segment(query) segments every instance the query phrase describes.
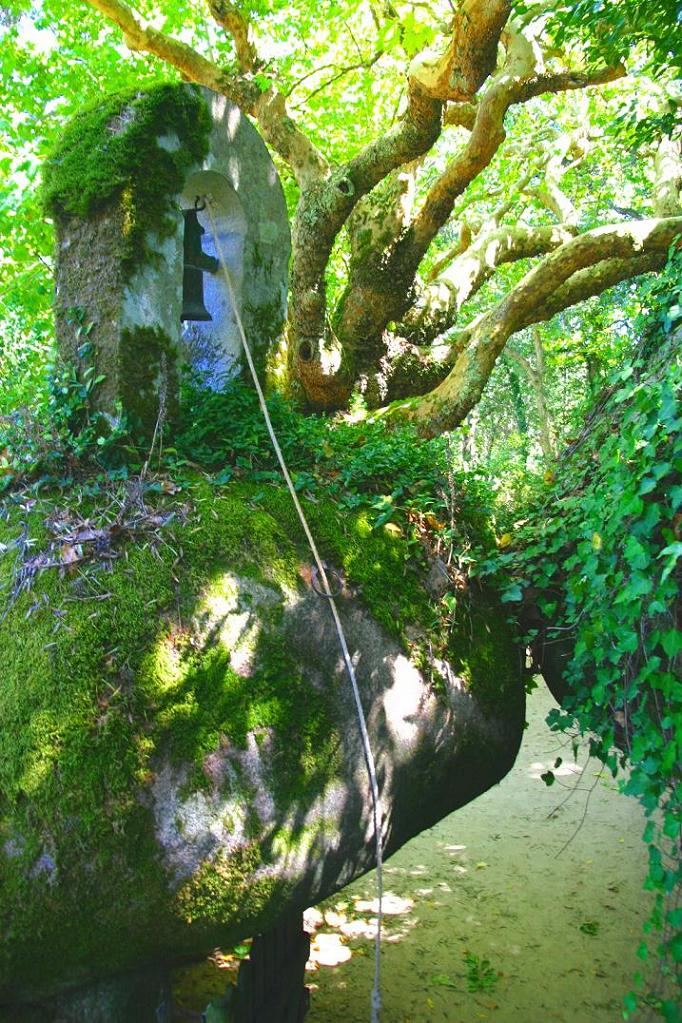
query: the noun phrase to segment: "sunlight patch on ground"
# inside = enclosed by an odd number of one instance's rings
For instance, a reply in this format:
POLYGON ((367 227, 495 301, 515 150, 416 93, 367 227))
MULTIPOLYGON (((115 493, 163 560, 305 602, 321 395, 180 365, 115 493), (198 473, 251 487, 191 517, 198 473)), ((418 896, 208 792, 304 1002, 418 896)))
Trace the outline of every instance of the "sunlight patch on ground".
POLYGON ((561 763, 558 767, 554 767, 554 762, 548 762, 534 761, 529 765, 528 772, 528 777, 533 779, 540 780, 543 774, 549 772, 553 773, 556 777, 566 777, 580 775, 584 769, 579 764, 570 761, 561 763))
MULTIPOLYGON (((334 967, 350 960, 355 953, 366 954, 365 946, 375 941, 377 926, 378 900, 374 898, 362 898, 358 896, 350 900, 337 902, 332 906, 310 907, 304 914, 304 928, 311 934, 311 953, 306 967, 307 971, 317 971, 321 966, 334 967)), ((394 943, 403 939, 415 927, 416 921, 411 915, 415 905, 413 898, 399 896, 389 891, 385 893, 382 906, 384 917, 383 940, 388 943, 394 943)))
MULTIPOLYGON (((393 915, 401 915, 411 911, 414 907, 414 901, 410 898, 405 898, 397 896, 390 892, 384 894, 383 903, 383 913, 388 916, 393 915)), ((371 900, 357 900, 353 906, 357 912, 365 912, 378 913, 378 901, 376 898, 371 900)))
POLYGON ((334 933, 317 933, 311 942, 311 948, 309 960, 305 968, 310 971, 316 970, 321 966, 333 967, 350 960, 352 954, 351 949, 345 946, 341 935, 334 933))

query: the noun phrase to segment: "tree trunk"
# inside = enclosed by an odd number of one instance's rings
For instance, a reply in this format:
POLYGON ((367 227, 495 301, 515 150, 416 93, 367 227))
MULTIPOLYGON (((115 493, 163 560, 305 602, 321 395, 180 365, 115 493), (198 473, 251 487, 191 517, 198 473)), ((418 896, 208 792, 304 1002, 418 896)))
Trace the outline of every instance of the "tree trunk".
POLYGON ((234 1023, 302 1023, 309 1007, 309 993, 304 984, 305 967, 310 951, 310 938, 303 928, 301 916, 296 915, 286 919, 266 933, 259 935, 254 939, 248 959, 240 964, 233 1013, 234 1023))
POLYGON ((550 420, 546 402, 545 387, 545 365, 544 350, 542 342, 542 336, 538 327, 533 328, 533 337, 536 361, 535 371, 530 378, 531 386, 535 400, 539 423, 539 436, 541 448, 544 456, 548 461, 554 460, 555 454, 551 431, 550 420))
POLYGON ((523 457, 524 465, 527 461, 529 452, 528 431, 528 423, 519 379, 517 374, 507 360, 505 360, 505 368, 510 389, 512 405, 521 442, 521 452, 523 457))

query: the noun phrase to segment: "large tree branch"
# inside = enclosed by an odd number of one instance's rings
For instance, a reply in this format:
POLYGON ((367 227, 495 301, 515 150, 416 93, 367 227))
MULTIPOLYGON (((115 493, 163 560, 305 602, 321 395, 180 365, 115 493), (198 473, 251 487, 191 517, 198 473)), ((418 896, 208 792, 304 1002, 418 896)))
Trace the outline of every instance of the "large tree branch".
POLYGON ((443 54, 437 57, 430 54, 421 54, 413 60, 410 70, 411 76, 419 81, 426 92, 435 99, 443 101, 465 102, 471 99, 492 72, 497 62, 497 49, 501 34, 511 12, 511 0, 465 0, 453 15, 450 37, 447 48, 443 54))
MULTIPOLYGON (((334 240, 357 203, 395 169, 417 158, 430 149, 440 133, 444 82, 451 81, 453 98, 472 95, 494 67, 498 41, 510 9, 510 0, 465 0, 462 9, 454 15, 450 43, 446 56, 435 60, 415 58, 408 69, 408 104, 399 124, 384 136, 367 146, 329 181, 302 197, 296 224, 294 245, 301 258, 296 258, 293 266, 291 316, 298 345, 295 367, 309 398, 317 403, 327 403, 323 398, 325 391, 338 395, 337 382, 325 378, 321 348, 326 335, 324 274, 334 240), (455 57, 460 46, 462 50, 462 73, 456 70, 455 57)), ((353 319, 357 303, 343 303, 348 316, 353 319)), ((372 268, 372 253, 367 254, 367 273, 372 268)), ((355 289, 350 288, 348 294, 352 299, 355 289)), ((353 383, 349 376, 347 388, 353 383)))
POLYGON ((185 43, 175 40, 153 27, 150 22, 122 0, 83 0, 88 4, 102 13, 122 31, 126 45, 133 51, 153 54, 177 69, 187 78, 224 94, 242 108, 250 110, 256 97, 257 86, 239 76, 229 74, 185 43))
MULTIPOLYGON (((189 45, 174 39, 153 27, 149 22, 122 0, 83 0, 99 11, 121 29, 126 43, 131 50, 152 54, 179 70, 184 77, 224 95, 243 111, 256 119, 266 140, 290 167, 301 187, 328 174, 328 163, 301 129, 287 114, 285 100, 274 85, 264 93, 249 74, 234 74, 207 59, 189 45)), ((241 46, 243 59, 248 60, 248 37, 236 43, 238 54, 241 46)), ((236 19, 233 23, 241 39, 236 19)), ((222 22, 227 27, 228 21, 226 17, 222 22)))
POLYGON ((448 104, 445 111, 443 121, 444 125, 448 126, 463 127, 471 131, 475 124, 478 108, 478 101, 474 98, 472 101, 448 104))
POLYGON ((624 76, 623 67, 597 69, 591 72, 564 71, 556 73, 538 69, 538 52, 533 42, 517 34, 509 44, 507 60, 499 73, 494 76, 479 102, 470 137, 466 145, 431 188, 420 211, 415 218, 409 240, 409 259, 416 268, 436 234, 449 218, 456 200, 468 186, 489 164, 505 138, 504 119, 509 107, 545 93, 554 93, 600 85, 624 76))
POLYGON ((626 258, 606 258, 594 265, 575 272, 561 285, 534 308, 528 310, 517 330, 523 327, 549 320, 558 312, 594 296, 623 281, 646 273, 659 271, 664 267, 667 260, 667 251, 657 251, 626 258))
POLYGON ((528 273, 516 287, 489 312, 481 317, 468 335, 465 348, 459 354, 452 370, 442 383, 422 401, 394 411, 394 415, 415 421, 426 436, 456 427, 478 402, 494 365, 511 335, 521 328, 546 319, 563 309, 625 279, 660 267, 665 261, 670 246, 682 237, 682 217, 605 226, 586 233, 568 242, 528 273))
MULTIPOLYGON (((427 96, 416 82, 410 82, 407 108, 399 124, 384 136, 369 145, 324 181, 320 181, 302 192, 293 231, 294 259, 292 267, 290 317, 296 342, 292 365, 309 399, 319 405, 337 404, 341 393, 348 394, 352 385, 352 376, 342 381, 332 380, 324 364, 323 345, 335 342, 328 332, 325 273, 335 239, 359 201, 394 170, 410 162, 429 150, 439 135, 441 127, 441 104, 427 96)), ((336 359, 334 365, 339 364, 342 376, 346 367, 336 359)))
POLYGON ((536 227, 517 226, 500 228, 489 232, 482 232, 463 254, 459 255, 442 275, 422 289, 417 303, 403 319, 399 326, 399 332, 417 344, 429 344, 454 325, 462 307, 483 285, 500 265, 548 253, 572 239, 575 233, 574 229, 553 225, 536 227))

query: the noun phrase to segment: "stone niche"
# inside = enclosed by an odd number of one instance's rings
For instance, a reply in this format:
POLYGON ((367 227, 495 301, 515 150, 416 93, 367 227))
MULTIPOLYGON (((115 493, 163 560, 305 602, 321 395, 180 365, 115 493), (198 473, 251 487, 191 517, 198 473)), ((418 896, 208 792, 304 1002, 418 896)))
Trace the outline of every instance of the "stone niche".
MULTIPOLYGON (((229 269, 237 305, 259 371, 265 373, 269 355, 280 336, 286 310, 290 234, 285 201, 277 171, 259 134, 234 104, 210 90, 184 85, 165 85, 107 100, 109 116, 87 110, 66 129, 61 145, 48 161, 45 176, 46 206, 57 228, 56 325, 60 355, 84 373, 89 363, 100 380, 92 396, 94 408, 112 421, 123 411, 137 436, 151 436, 162 404, 166 421, 172 420, 177 404, 179 374, 186 364, 198 370, 207 388, 219 389, 242 368, 242 345, 229 288, 221 270, 202 273, 204 302, 211 321, 182 320, 184 210, 194 207, 196 198, 208 196, 213 209, 219 245, 229 269)), ((200 242, 205 255, 218 255, 209 208, 197 214, 204 232, 200 242)))

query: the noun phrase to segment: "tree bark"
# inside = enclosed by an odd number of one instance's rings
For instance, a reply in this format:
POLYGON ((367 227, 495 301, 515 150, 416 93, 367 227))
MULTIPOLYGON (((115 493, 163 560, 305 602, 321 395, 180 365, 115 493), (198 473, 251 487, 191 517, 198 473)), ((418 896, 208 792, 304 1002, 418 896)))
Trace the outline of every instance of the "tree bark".
POLYGON ((545 254, 557 248, 575 236, 575 230, 559 226, 526 227, 518 226, 498 228, 487 233, 481 232, 465 252, 458 256, 440 276, 420 291, 416 302, 398 326, 398 330, 416 344, 428 344, 454 326, 462 307, 490 278, 498 267, 504 264, 545 254))
POLYGON ((528 380, 535 405, 538 418, 539 434, 539 442, 543 455, 547 461, 554 461, 555 455, 549 414, 547 407, 545 391, 545 359, 541 332, 536 325, 532 331, 535 359, 535 366, 517 352, 512 350, 507 351, 508 358, 513 361, 521 368, 528 380))
POLYGON ((407 407, 397 407, 391 414, 415 422, 423 435, 430 436, 458 425, 478 401, 492 369, 510 336, 519 329, 547 318, 561 309, 603 289, 600 285, 608 278, 609 284, 649 270, 665 261, 669 248, 682 234, 682 216, 602 227, 575 238, 548 256, 536 267, 500 302, 489 312, 481 317, 468 336, 466 345, 445 380, 424 399, 407 407), (605 266, 598 285, 594 285, 594 266, 605 266))
MULTIPOLYGON (((507 42, 507 58, 501 70, 492 77, 478 105, 474 125, 468 142, 430 190, 422 206, 410 224, 392 243, 368 252, 365 264, 349 281, 335 323, 336 336, 340 348, 352 354, 345 367, 351 373, 353 363, 357 368, 356 380, 372 405, 389 400, 390 389, 384 371, 373 376, 370 366, 387 361, 387 327, 406 316, 414 302, 417 270, 432 240, 451 214, 455 201, 490 162, 505 138, 503 123, 506 112, 512 104, 525 101, 544 92, 583 88, 621 77, 623 68, 601 69, 588 75, 568 72, 546 73, 530 40, 515 31, 507 42)), ((398 330, 412 339, 410 328, 398 330)), ((307 396, 315 403, 314 396, 306 389, 307 396)), ((419 340, 437 336, 432 332, 419 340)))
MULTIPOLYGON (((214 20, 233 38, 237 70, 227 69, 160 31, 123 0, 85 0, 120 28, 129 48, 153 54, 178 69, 184 77, 222 93, 256 120, 266 141, 289 166, 301 192, 293 229, 290 315, 288 329, 290 369, 311 405, 322 409, 343 406, 355 386, 361 385, 373 405, 436 388, 398 413, 414 419, 427 434, 459 423, 479 398, 487 377, 510 334, 629 277, 662 267, 670 243, 679 233, 680 154, 673 144, 662 143, 657 162, 656 206, 666 218, 598 229, 573 239, 578 214, 560 185, 570 156, 579 144, 567 135, 546 162, 545 179, 535 195, 560 222, 555 226, 501 228, 495 216, 469 245, 469 228, 464 224, 459 249, 443 274, 417 293, 417 271, 432 241, 451 216, 456 201, 491 162, 505 139, 505 117, 510 107, 546 93, 580 90, 615 80, 625 74, 621 65, 584 72, 547 66, 540 43, 541 19, 522 24, 510 18, 511 0, 466 0, 455 7, 444 52, 419 54, 408 66, 406 107, 393 127, 340 166, 333 166, 290 112, 269 65, 260 59, 250 23, 239 2, 206 0, 214 20), (494 308, 478 317, 438 350, 427 347, 455 324, 462 307, 503 263, 551 253, 494 308), (409 164, 427 154, 441 133, 443 121, 468 129, 470 137, 430 187, 415 214, 397 187, 409 164), (334 317, 329 316, 325 278, 335 240, 346 223, 354 240, 348 283, 334 317), (382 181, 394 198, 382 231, 374 230, 381 222, 382 181), (370 224, 367 246, 356 244, 370 224), (497 68, 500 43, 505 57, 497 68)), ((399 21, 398 13, 389 5, 388 17, 399 21)))

